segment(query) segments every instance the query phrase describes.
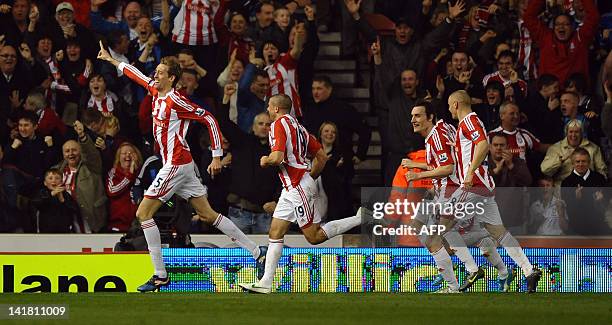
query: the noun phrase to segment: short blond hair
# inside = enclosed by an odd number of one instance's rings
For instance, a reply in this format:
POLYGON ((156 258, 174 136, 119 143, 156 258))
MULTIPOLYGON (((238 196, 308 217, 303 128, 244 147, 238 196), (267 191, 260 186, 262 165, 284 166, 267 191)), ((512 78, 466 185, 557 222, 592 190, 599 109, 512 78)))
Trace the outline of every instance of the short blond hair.
POLYGON ((283 110, 288 111, 290 111, 292 107, 292 101, 290 97, 285 94, 278 94, 273 96, 269 99, 269 103, 274 106, 278 107, 283 110))
POLYGON ((467 91, 463 90, 460 90, 453 92, 450 96, 452 99, 463 105, 471 105, 471 98, 467 91))

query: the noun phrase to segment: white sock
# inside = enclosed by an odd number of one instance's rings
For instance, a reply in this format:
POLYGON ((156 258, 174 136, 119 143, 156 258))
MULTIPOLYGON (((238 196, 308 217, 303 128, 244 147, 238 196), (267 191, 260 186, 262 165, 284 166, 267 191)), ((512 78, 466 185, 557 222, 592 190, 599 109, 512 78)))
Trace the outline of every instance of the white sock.
POLYGON ((245 235, 232 221, 220 214, 219 214, 213 225, 241 247, 249 251, 253 256, 256 260, 260 254, 260 250, 256 243, 254 242, 245 235))
POLYGON ((265 272, 262 278, 259 282, 259 285, 263 287, 271 287, 273 282, 275 273, 278 265, 278 262, 282 254, 283 247, 284 241, 283 239, 273 240, 275 239, 269 239, 268 251, 267 251, 265 263, 265 272))
POLYGON ((166 278, 167 274, 164 263, 162 258, 161 247, 161 243, 160 232, 153 218, 145 221, 141 222, 141 226, 143 230, 152 262, 154 267, 154 274, 161 278, 166 278))
POLYGON ((321 226, 326 234, 328 239, 332 238, 340 234, 342 234, 351 229, 361 224, 361 216, 352 216, 354 217, 343 218, 345 219, 336 220, 329 222, 321 226))
POLYGON ((457 290, 459 287, 457 279, 453 271, 453 265, 450 257, 448 253, 444 247, 442 247, 436 252, 431 254, 433 257, 441 275, 448 284, 450 289, 457 290))
POLYGON ((517 240, 508 232, 506 233, 499 242, 506 250, 515 263, 520 266, 523 272, 526 277, 530 275, 533 271, 533 267, 524 253, 517 240))
POLYGON ((487 259, 489 263, 495 267, 498 271, 498 279, 507 279, 508 275, 507 267, 496 249, 497 245, 490 237, 486 237, 480 241, 479 246, 482 253, 487 259))
POLYGON ((443 235, 443 236, 449 245, 451 249, 455 251, 455 255, 463 262, 468 272, 473 273, 478 271, 478 267, 464 241, 459 234, 455 231, 449 231, 443 235))

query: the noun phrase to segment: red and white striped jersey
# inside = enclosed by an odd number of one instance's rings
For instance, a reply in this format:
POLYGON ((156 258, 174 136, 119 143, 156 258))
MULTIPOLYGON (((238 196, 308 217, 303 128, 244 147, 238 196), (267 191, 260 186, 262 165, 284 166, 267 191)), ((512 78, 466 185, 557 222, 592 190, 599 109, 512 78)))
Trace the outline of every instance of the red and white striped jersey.
POLYGON ((219 1, 201 0, 184 0, 178 13, 174 20, 174 27, 172 31, 172 41, 178 43, 186 45, 212 45, 218 41, 214 26, 214 18, 219 8, 219 1))
MULTIPOLYGON (((487 75, 483 78, 483 86, 486 87, 489 81, 496 81, 500 83, 505 87, 509 87, 512 83, 512 81, 508 79, 508 80, 504 79, 498 71, 497 71, 487 75)), ((524 80, 518 79, 517 81, 520 91, 521 89, 522 94, 520 94, 521 98, 525 98, 527 95, 527 91, 528 89, 527 84, 524 80)), ((506 97, 506 100, 512 100, 512 97, 506 97)), ((515 94, 515 96, 517 95, 519 94, 515 94)))
POLYGON ((141 73, 137 68, 125 63, 120 63, 118 67, 127 76, 131 79, 147 89, 153 97, 152 101, 153 105, 152 115, 153 117, 153 134, 160 151, 162 158, 163 164, 180 165, 190 163, 192 159, 186 137, 190 121, 192 120, 197 121, 206 125, 209 131, 213 156, 214 157, 222 156, 223 152, 221 145, 222 136, 219 127, 218 123, 212 115, 204 109, 195 105, 174 89, 170 91, 163 97, 159 96, 158 91, 154 86, 155 81, 141 73))
POLYGON ((76 180, 77 170, 69 167, 67 164, 62 172, 62 179, 63 185, 68 193, 76 200, 77 200, 76 185, 76 180))
POLYGON ((526 130, 521 128, 517 128, 513 131, 509 131, 505 130, 500 126, 488 133, 489 138, 493 136, 493 134, 502 132, 506 135, 508 146, 508 148, 513 155, 514 156, 524 160, 526 160, 526 154, 527 150, 538 150, 540 146, 540 140, 536 138, 533 134, 526 130))
MULTIPOLYGON (((455 138, 456 154, 456 165, 457 175, 462 185, 469 169, 473 158, 476 145, 482 141, 487 141, 485 128, 482 122, 473 111, 467 115, 459 122, 455 138)), ((473 187, 475 191, 486 189, 484 194, 491 195, 495 188, 495 184, 493 178, 488 172, 488 167, 485 159, 474 173, 473 182, 473 187)))
MULTIPOLYGON (((434 126, 428 135, 425 139, 426 159, 426 164, 434 169, 442 166, 455 165, 452 147, 448 144, 455 139, 456 129, 451 125, 446 123, 442 120, 439 120, 434 126)), ((439 179, 432 179, 433 186, 437 193, 438 193, 444 197, 446 197, 452 193, 452 191, 447 192, 445 187, 458 187, 460 183, 454 170, 452 174, 446 177, 439 179)))
POLYGON ((298 63, 289 53, 282 53, 277 61, 273 64, 265 68, 270 78, 270 86, 267 97, 269 98, 274 95, 279 94, 285 94, 291 98, 293 104, 290 114, 295 117, 302 117, 301 104, 301 100, 298 91, 297 67, 298 63))
POLYGON ((284 159, 279 168, 279 175, 284 187, 288 190, 300 184, 302 177, 309 169, 310 157, 314 156, 319 149, 321 149, 321 145, 303 126, 298 123, 297 119, 290 115, 285 114, 272 123, 269 135, 269 141, 272 152, 276 151, 280 151, 284 152, 284 159))
POLYGON ((524 78, 528 80, 535 80, 538 76, 537 66, 536 59, 535 50, 533 44, 533 40, 530 35, 529 32, 522 19, 519 19, 517 26, 519 34, 518 56, 517 61, 518 65, 527 68, 524 72, 524 78))

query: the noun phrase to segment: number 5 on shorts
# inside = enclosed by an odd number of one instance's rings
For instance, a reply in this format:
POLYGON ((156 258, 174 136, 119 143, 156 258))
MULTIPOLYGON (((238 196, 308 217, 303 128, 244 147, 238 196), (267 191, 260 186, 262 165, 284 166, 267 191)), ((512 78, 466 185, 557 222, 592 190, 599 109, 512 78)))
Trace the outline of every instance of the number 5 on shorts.
POLYGON ((160 178, 157 178, 155 182, 154 187, 158 188, 161 184, 161 182, 162 182, 164 178, 162 177, 158 177, 160 178))

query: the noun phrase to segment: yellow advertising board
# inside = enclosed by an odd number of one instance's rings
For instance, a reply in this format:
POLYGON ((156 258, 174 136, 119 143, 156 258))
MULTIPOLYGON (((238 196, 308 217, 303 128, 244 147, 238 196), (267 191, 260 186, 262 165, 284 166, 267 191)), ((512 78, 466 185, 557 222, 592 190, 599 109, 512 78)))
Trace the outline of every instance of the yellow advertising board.
POLYGON ((10 253, 12 254, 0 254, 1 270, 0 292, 6 293, 11 292, 136 292, 136 288, 147 280, 154 271, 148 254, 114 253, 49 253, 39 254, 35 253, 21 254, 10 253))

